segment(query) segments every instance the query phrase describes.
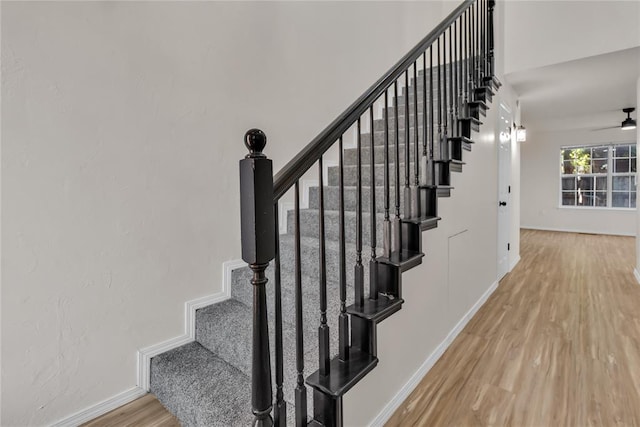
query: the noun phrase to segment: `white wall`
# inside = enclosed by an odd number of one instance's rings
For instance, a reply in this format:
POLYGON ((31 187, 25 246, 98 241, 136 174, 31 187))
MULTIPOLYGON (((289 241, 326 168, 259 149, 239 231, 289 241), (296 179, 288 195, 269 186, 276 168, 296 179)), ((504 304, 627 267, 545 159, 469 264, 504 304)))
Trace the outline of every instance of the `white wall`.
MULTIPOLYGON (((278 169, 439 21, 445 7, 438 2, 392 3, 56 2, 2 2, 2 229, 2 425, 46 425, 135 385, 135 350, 182 334, 184 301, 219 291, 222 261, 239 258, 238 161, 245 153, 241 137, 249 127, 263 127, 270 140, 266 150, 278 169)), ((436 307, 429 286, 415 272, 406 291, 425 289, 420 297, 432 310, 413 304, 413 314, 423 310, 436 325, 425 341, 423 353, 453 321, 453 314, 436 307)), ((492 267, 479 258, 469 262, 486 270, 470 294, 470 299, 491 283, 492 267)), ((492 159, 490 143, 474 152, 477 173, 484 174, 483 161, 492 159)), ((442 225, 439 238, 426 243, 428 252, 438 254, 434 242, 444 243, 453 226, 442 225)), ((492 226, 476 230, 474 240, 491 243, 492 226)), ((479 210, 469 189, 470 201, 458 196, 456 203, 479 210)), ((489 209, 472 223, 490 223, 495 216, 489 209)), ((423 355, 415 354, 405 368, 405 377, 423 355)), ((403 315, 393 325, 413 324, 414 318, 403 315)), ((446 289, 440 285, 432 290, 444 299, 446 289)), ((376 375, 389 376, 388 365, 376 375)), ((385 344, 395 338, 383 332, 385 344)))
POLYGON ((544 132, 528 131, 527 142, 521 145, 522 158, 527 160, 522 162, 521 179, 521 223, 522 227, 609 234, 635 235, 636 225, 636 212, 632 210, 568 208, 559 208, 559 154, 561 146, 587 144, 594 144, 614 142, 634 142, 635 134, 614 129, 610 131, 586 131, 544 132))
POLYGON ((514 72, 630 48, 640 45, 640 1, 544 1, 506 1, 505 38, 505 74, 514 72))
POLYGON ((495 132, 500 102, 515 103, 515 99, 506 97, 506 91, 495 97, 484 123, 481 134, 476 137, 472 152, 464 152, 465 167, 462 174, 453 174, 452 184, 455 188, 450 198, 439 198, 439 214, 442 218, 437 228, 423 234, 423 264, 403 274, 403 296, 405 303, 401 311, 382 322, 378 328, 378 366, 345 396, 345 425, 354 426, 369 425, 374 417, 406 384, 470 309, 495 282, 497 274, 497 185, 498 174, 497 139, 495 132))

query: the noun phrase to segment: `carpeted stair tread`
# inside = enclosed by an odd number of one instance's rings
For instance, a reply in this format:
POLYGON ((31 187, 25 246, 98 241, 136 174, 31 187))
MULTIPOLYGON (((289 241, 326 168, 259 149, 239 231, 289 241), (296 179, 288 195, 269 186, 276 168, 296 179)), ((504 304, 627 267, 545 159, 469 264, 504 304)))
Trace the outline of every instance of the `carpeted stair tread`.
MULTIPOLYGON (((301 236, 300 242, 301 246, 302 268, 306 275, 313 277, 319 277, 319 249, 318 238, 301 236)), ((293 275, 295 268, 295 259, 294 236, 291 234, 284 234, 280 236, 280 253, 282 276, 289 274, 293 275)), ((340 250, 338 241, 327 240, 325 243, 327 266, 327 281, 334 283, 339 283, 340 250)), ((353 284, 354 268, 356 256, 355 245, 347 242, 345 246, 346 252, 346 263, 347 283, 353 284)), ((365 268, 365 283, 368 283, 368 268, 365 268)), ((363 246, 363 255, 367 249, 363 246)), ((365 256, 363 262, 367 262, 365 256)))
MULTIPOLYGON (((251 308, 234 299, 226 301, 206 307, 197 311, 196 318, 196 339, 202 346, 241 371, 247 376, 251 376, 252 350, 252 326, 253 312, 251 308)), ((294 314, 283 313, 283 358, 285 393, 285 400, 294 402, 294 388, 296 381, 296 359, 295 326, 288 322, 294 321, 294 314)), ((304 349, 305 371, 308 374, 318 369, 318 347, 317 328, 319 324, 319 313, 316 318, 310 321, 304 322, 304 349)), ((275 370, 275 344, 273 330, 270 330, 270 343, 272 367, 275 370)), ((338 343, 337 334, 330 334, 330 350, 333 355, 337 354, 338 343)), ((337 313, 328 313, 328 322, 331 328, 337 327, 337 313)), ((270 325, 274 325, 273 319, 270 319, 270 325)))
POLYGON ((183 427, 230 427, 251 425, 253 418, 251 411, 251 395, 250 378, 239 370, 206 349, 197 342, 192 342, 154 357, 151 362, 151 391, 166 408, 177 417, 183 427))
MULTIPOLYGON (((302 273, 303 307, 303 322, 316 328, 319 317, 319 279, 302 273)), ((252 285, 250 284, 251 272, 248 268, 235 270, 232 274, 232 297, 250 308, 253 304, 253 298, 252 285)), ((293 325, 295 317, 295 278, 293 274, 281 275, 281 293, 282 309, 284 321, 293 325)), ((328 314, 329 318, 335 318, 339 311, 339 283, 328 279, 327 286, 328 314)), ((267 287, 267 298, 269 315, 274 316, 274 305, 275 287, 273 279, 273 271, 267 273, 268 280, 267 287)), ((347 282, 347 305, 351 304, 354 298, 353 285, 347 282)))

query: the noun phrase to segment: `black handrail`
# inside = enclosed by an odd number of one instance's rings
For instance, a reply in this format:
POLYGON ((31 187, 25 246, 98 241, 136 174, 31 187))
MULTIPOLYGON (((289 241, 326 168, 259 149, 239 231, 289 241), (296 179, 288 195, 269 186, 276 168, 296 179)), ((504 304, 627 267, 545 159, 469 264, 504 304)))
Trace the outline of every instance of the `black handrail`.
POLYGON ((303 149, 275 175, 273 192, 274 200, 279 200, 319 159, 343 134, 394 82, 412 64, 424 53, 431 45, 475 0, 466 0, 452 12, 432 31, 424 38, 374 84, 303 149))

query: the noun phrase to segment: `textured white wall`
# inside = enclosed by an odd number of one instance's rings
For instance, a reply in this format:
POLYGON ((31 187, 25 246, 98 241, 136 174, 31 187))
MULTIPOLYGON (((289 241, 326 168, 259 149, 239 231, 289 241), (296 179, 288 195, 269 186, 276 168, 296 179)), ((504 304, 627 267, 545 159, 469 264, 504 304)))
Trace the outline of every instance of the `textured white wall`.
POLYGON ((618 129, 607 131, 588 131, 543 132, 529 131, 526 143, 521 144, 522 158, 527 160, 522 163, 521 176, 521 223, 523 227, 528 227, 597 233, 635 235, 636 223, 636 212, 632 210, 564 208, 559 208, 559 151, 561 146, 568 145, 593 144, 615 142, 634 142, 635 132, 624 132, 618 129))
POLYGON ((525 1, 505 1, 505 73, 509 73, 630 48, 640 45, 640 1, 569 1, 561 0, 547 1, 527 0, 525 1))
POLYGON ((222 261, 239 258, 238 161, 245 153, 241 137, 249 127, 262 127, 269 137, 267 151, 277 170, 438 22, 449 7, 438 2, 343 3, 69 2, 2 2, 2 250, 2 425, 45 425, 135 386, 135 350, 182 334, 184 301, 219 291, 222 261))

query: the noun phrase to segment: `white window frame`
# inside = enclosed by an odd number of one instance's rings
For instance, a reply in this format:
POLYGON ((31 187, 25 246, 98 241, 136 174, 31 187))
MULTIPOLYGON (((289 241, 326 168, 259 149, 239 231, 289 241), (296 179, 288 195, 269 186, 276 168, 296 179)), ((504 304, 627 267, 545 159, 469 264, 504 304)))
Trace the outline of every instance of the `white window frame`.
MULTIPOLYGON (((610 150, 607 156, 607 174, 592 173, 586 174, 581 174, 581 176, 588 177, 607 177, 607 206, 591 206, 569 205, 562 205, 563 190, 562 185, 562 178, 575 177, 577 174, 562 174, 562 168, 558 169, 559 178, 558 181, 558 209, 565 209, 592 210, 610 210, 635 211, 640 201, 638 195, 640 192, 637 185, 640 154, 636 147, 636 172, 618 173, 613 173, 613 157, 610 150), (617 176, 632 176, 636 187, 636 207, 611 207, 613 201, 612 196, 613 178, 617 176)), ((585 148, 607 147, 609 150, 616 146, 625 145, 636 145, 636 141, 623 141, 619 142, 614 142, 587 144, 577 145, 561 146, 556 156, 561 156, 561 152, 566 149, 585 148)), ((593 192, 596 192, 595 187, 593 192)))

